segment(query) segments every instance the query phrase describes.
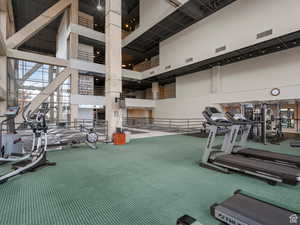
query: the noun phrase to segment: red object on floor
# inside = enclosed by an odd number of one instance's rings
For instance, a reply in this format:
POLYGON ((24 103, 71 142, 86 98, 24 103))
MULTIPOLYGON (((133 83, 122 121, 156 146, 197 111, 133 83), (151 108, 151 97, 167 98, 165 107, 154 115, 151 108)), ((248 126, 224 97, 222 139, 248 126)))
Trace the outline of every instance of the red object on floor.
POLYGON ((124 133, 116 133, 113 135, 114 145, 125 145, 126 143, 126 137, 124 133))

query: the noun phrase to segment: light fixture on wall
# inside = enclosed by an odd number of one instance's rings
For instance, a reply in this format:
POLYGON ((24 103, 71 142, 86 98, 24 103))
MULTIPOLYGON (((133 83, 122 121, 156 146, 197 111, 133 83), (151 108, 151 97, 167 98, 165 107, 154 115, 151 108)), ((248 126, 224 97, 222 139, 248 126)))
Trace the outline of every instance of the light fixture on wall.
POLYGON ((103 9, 103 8, 101 4, 101 0, 98 1, 97 10, 100 11, 103 9))

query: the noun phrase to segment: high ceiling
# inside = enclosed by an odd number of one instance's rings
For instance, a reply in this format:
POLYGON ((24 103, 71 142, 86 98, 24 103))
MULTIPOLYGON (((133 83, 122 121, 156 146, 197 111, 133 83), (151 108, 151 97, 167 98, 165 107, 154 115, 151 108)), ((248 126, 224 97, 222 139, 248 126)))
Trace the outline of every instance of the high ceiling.
POLYGON ((152 27, 147 31, 132 42, 124 49, 130 55, 134 56, 134 61, 130 62, 133 64, 143 61, 147 58, 157 55, 159 52, 159 42, 160 42, 181 31, 193 24, 205 18, 237 0, 190 0, 170 15, 152 27))
MULTIPOLYGON (((16 30, 19 30, 31 21, 37 17, 43 12, 56 3, 59 0, 12 0, 15 20, 16 26, 16 30)), ((23 45, 20 48, 32 51, 43 52, 43 53, 55 55, 56 49, 56 37, 58 28, 61 20, 61 16, 58 18, 32 38, 23 45)), ((80 11, 85 12, 94 16, 95 22, 97 24, 99 24, 98 29, 104 29, 104 10, 98 11, 96 8, 98 4, 98 0, 79 0, 80 6, 79 4, 80 11)), ((130 15, 137 7, 139 3, 139 0, 122 0, 122 8, 123 20, 127 21, 126 20, 128 15, 130 15)), ((104 5, 105 0, 101 0, 101 4, 104 5)))
MULTIPOLYGON (((31 21, 37 17, 43 12, 56 3, 59 0, 25 0, 27 1, 21 0, 12 0, 15 20, 16 30, 19 30, 31 21)), ((55 43, 57 31, 61 18, 60 16, 53 22, 24 44, 20 48, 33 51, 37 51, 49 54, 55 54, 56 45, 55 43)))

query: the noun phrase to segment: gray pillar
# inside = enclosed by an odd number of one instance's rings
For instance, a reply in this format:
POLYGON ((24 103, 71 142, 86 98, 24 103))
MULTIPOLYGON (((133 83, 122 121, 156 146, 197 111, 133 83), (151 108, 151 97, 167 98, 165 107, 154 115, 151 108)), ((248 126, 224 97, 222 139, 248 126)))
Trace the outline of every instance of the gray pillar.
MULTIPOLYGON (((0 87, 6 94, 6 96, 3 97, 3 100, 0 100, 0 114, 6 111, 7 110, 7 92, 8 80, 7 61, 7 57, 3 56, 1 56, 0 59, 0 87)), ((7 36, 7 12, 0 11, 0 29, 5 39, 7 36)))
POLYGON ((116 127, 122 127, 122 111, 119 106, 119 104, 115 102, 115 99, 120 97, 122 90, 122 74, 121 65, 122 64, 121 47, 121 0, 106 0, 105 24, 106 56, 106 78, 105 85, 106 107, 105 106, 106 114, 106 119, 108 123, 108 138, 112 141, 112 134, 116 132, 116 127))
POLYGON ((152 92, 153 100, 158 100, 160 96, 159 95, 159 83, 157 82, 153 82, 152 85, 152 92))

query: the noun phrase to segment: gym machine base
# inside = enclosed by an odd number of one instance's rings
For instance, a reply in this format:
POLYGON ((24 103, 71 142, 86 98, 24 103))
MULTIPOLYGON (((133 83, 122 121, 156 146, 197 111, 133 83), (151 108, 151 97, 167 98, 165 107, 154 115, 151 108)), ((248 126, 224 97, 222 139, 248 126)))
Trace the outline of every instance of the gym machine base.
POLYGON ((195 219, 187 215, 185 215, 183 216, 178 219, 176 224, 179 225, 203 225, 195 219))
POLYGON ((226 116, 214 107, 207 107, 203 113, 203 115, 206 119, 209 126, 210 133, 208 139, 202 159, 200 163, 200 166, 223 172, 228 173, 232 170, 254 176, 268 181, 269 184, 274 185, 279 182, 292 185, 296 185, 300 180, 300 169, 276 164, 271 162, 253 158, 248 158, 244 156, 236 154, 232 154, 232 150, 235 144, 236 138, 240 128, 240 125, 233 124, 226 116), (219 127, 227 129, 221 150, 213 150, 213 146, 218 128, 219 127))
POLYGON ((276 206, 278 205, 268 203, 267 201, 261 200, 256 197, 254 197, 247 193, 244 193, 240 190, 234 192, 233 196, 221 203, 212 205, 210 209, 212 216, 221 222, 226 225, 292 225, 290 224, 300 225, 300 214, 291 210, 289 210, 284 207, 276 206))
MULTIPOLYGON (((16 163, 11 167, 15 170, 0 177, 0 184, 5 183, 7 180, 20 174, 22 174, 28 171, 33 171, 39 167, 44 166, 53 166, 57 164, 48 162, 46 158, 47 142, 47 132, 48 128, 46 122, 45 116, 48 111, 48 104, 43 104, 42 108, 36 113, 30 114, 30 110, 25 118, 23 110, 23 117, 26 124, 30 125, 33 132, 33 136, 32 147, 31 152, 25 157, 20 158, 17 162, 12 161, 16 163)), ((14 107, 15 110, 12 118, 13 120, 18 113, 19 109, 18 107, 14 107)), ((5 153, 5 146, 10 146, 6 144, 7 145, 3 145, 5 153)), ((0 139, 2 140, 2 134, 0 139)))
POLYGON ((296 148, 300 148, 300 141, 291 141, 290 143, 290 147, 296 148))
POLYGON ((240 141, 238 145, 239 146, 234 146, 232 152, 236 154, 242 155, 247 157, 254 158, 271 161, 275 163, 290 166, 296 167, 300 168, 300 156, 291 155, 273 152, 265 150, 260 149, 248 148, 245 147, 251 129, 252 123, 252 122, 246 119, 243 115, 239 114, 235 114, 231 112, 226 112, 226 116, 229 120, 231 122, 236 125, 240 125, 240 130, 241 134, 240 141))

